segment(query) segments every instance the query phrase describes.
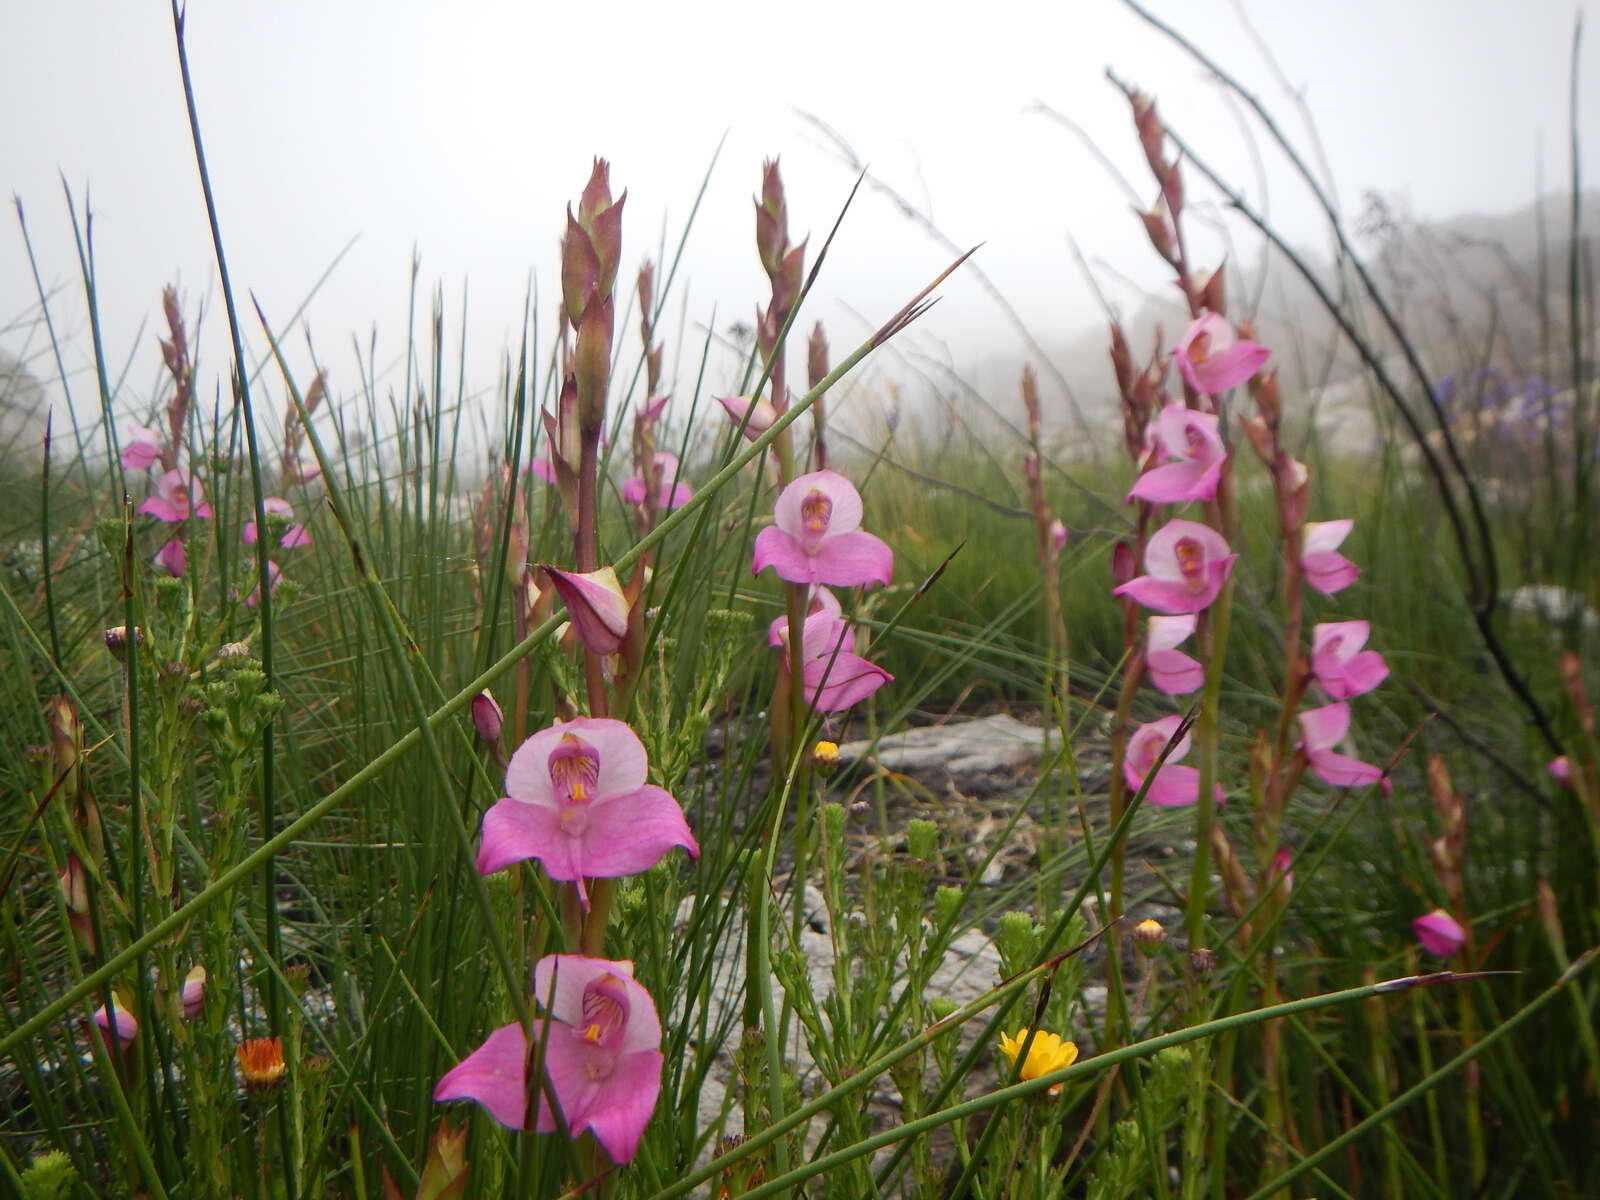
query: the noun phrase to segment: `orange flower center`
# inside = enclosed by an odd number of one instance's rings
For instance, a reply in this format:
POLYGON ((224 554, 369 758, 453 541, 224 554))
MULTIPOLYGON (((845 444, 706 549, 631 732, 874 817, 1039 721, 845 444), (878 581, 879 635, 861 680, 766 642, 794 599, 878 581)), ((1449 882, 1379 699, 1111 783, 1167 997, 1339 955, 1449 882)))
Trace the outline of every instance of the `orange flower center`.
POLYGON ((1205 572, 1206 554, 1199 542, 1191 538, 1182 538, 1176 544, 1175 553, 1180 571, 1190 592, 1195 593, 1203 591, 1205 587, 1205 572))
POLYGON ((599 761, 595 749, 574 734, 566 733, 561 736, 557 747, 549 756, 548 767, 552 783, 559 798, 566 804, 582 804, 591 799, 598 781, 599 761))
POLYGON ((802 501, 800 507, 802 523, 806 532, 816 535, 825 534, 831 519, 832 501, 819 490, 813 488, 802 501))

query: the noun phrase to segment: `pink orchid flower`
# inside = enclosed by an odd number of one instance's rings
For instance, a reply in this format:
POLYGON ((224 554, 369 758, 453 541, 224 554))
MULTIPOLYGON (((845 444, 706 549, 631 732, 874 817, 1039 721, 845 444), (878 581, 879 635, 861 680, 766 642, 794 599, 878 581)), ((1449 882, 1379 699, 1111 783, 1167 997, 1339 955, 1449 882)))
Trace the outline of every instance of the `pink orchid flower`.
POLYGON ((1313 629, 1311 664, 1313 673, 1328 696, 1336 700, 1344 700, 1364 694, 1376 688, 1389 674, 1388 664, 1378 652, 1361 650, 1369 638, 1370 626, 1366 620, 1317 624, 1313 629))
MULTIPOLYGON (((301 523, 291 523, 278 543, 283 548, 295 548, 312 544, 312 538, 301 523)), ((294 510, 290 502, 278 497, 268 497, 263 500, 264 511, 269 515, 288 519, 293 522, 294 510)), ((245 544, 254 544, 259 536, 257 522, 251 521, 245 524, 243 531, 243 540, 245 544)))
POLYGON ((163 544, 152 560, 167 571, 169 575, 175 578, 181 577, 186 573, 187 565, 186 546, 181 538, 173 538, 163 544))
POLYGON ((744 437, 752 442, 769 429, 778 418, 779 414, 770 400, 751 396, 719 397, 718 401, 724 408, 736 427, 743 425, 744 437))
POLYGON ((1297 717, 1302 731, 1301 746, 1314 773, 1332 787, 1353 787, 1370 785, 1383 779, 1382 768, 1338 753, 1333 748, 1345 738, 1350 724, 1350 708, 1343 700, 1329 705, 1300 712, 1297 717))
MULTIPOLYGON (((847 623, 832 613, 820 611, 808 617, 802 628, 802 678, 808 704, 818 712, 841 712, 869 696, 894 678, 888 672, 853 652, 854 636, 847 623)), ((777 632, 787 654, 789 637, 786 625, 777 632)))
POLYGON ((1196 631, 1197 619, 1195 613, 1169 616, 1154 616, 1149 619, 1146 657, 1145 661, 1153 683, 1159 690, 1168 695, 1185 695, 1198 690, 1204 684, 1204 667, 1196 660, 1176 648, 1196 631))
POLYGON ((1166 404, 1152 430, 1153 444, 1169 462, 1144 472, 1127 495, 1127 500, 1138 499, 1156 503, 1177 503, 1212 500, 1216 494, 1227 453, 1219 432, 1217 416, 1192 410, 1180 404, 1166 404))
POLYGON ((95 1010, 92 1016, 93 1022, 102 1032, 109 1049, 112 1045, 111 1035, 114 1030, 118 1048, 125 1047, 137 1038, 139 1030, 139 1022, 122 1004, 114 994, 111 998, 109 1014, 107 1007, 103 1005, 95 1010))
MULTIPOLYGON (((277 563, 269 560, 267 564, 268 589, 270 594, 275 593, 282 580, 282 571, 277 563)), ((257 607, 260 599, 259 583, 244 600, 245 605, 252 608, 257 607)))
POLYGON ((1301 562, 1307 582, 1324 595, 1332 595, 1354 583, 1361 570, 1336 550, 1353 529, 1353 521, 1348 518, 1325 522, 1308 522, 1303 527, 1301 562))
POLYGON ((639 873, 653 866, 673 847, 682 847, 694 858, 700 850, 675 799, 662 788, 646 784, 647 756, 641 740, 623 721, 606 718, 580 718, 558 723, 529 737, 512 755, 506 774, 506 794, 484 816, 477 867, 485 876, 525 859, 537 859, 552 879, 576 882, 583 905, 587 907, 586 877, 611 878, 639 873))
POLYGON ((614 654, 620 649, 628 628, 630 605, 613 568, 608 566, 589 573, 571 572, 546 565, 542 567, 567 609, 578 638, 587 649, 602 656, 614 654))
MULTIPOLYGON (((839 599, 824 587, 814 585, 808 592, 807 617, 823 612, 829 613, 836 618, 842 618, 842 608, 839 599)), ((787 641, 788 618, 786 613, 781 613, 769 623, 767 644, 771 646, 785 645, 787 641)))
MULTIPOLYGON (((685 504, 692 498, 693 492, 688 484, 677 481, 679 465, 677 457, 667 452, 657 451, 653 456, 655 470, 659 480, 656 507, 660 509, 675 509, 685 504)), ((623 502, 634 504, 642 504, 646 497, 646 485, 642 476, 633 476, 625 481, 622 491, 623 502)))
POLYGON ((547 484, 553 486, 557 485, 557 475, 554 467, 548 458, 543 456, 534 458, 523 470, 531 473, 547 484))
POLYGON ((154 428, 142 426, 133 426, 128 429, 129 441, 122 447, 119 458, 124 470, 146 470, 160 458, 160 432, 154 428))
POLYGON ((1115 588, 1113 595, 1129 595, 1140 604, 1159 613, 1174 614, 1198 613, 1214 602, 1230 572, 1237 555, 1230 553, 1228 543, 1216 530, 1196 522, 1175 518, 1149 538, 1143 558, 1147 573, 1115 588))
POLYGON ((158 495, 146 499, 136 511, 141 514, 151 515, 164 522, 175 523, 193 517, 210 518, 213 514, 209 505, 205 503, 200 480, 190 472, 171 470, 164 473, 158 482, 158 495))
MULTIPOLYGON (((1145 799, 1152 804, 1165 807, 1181 807, 1195 804, 1199 797, 1199 771, 1192 767, 1176 765, 1189 751, 1191 738, 1186 732, 1178 741, 1145 793, 1145 799)), ((1173 715, 1138 727, 1128 740, 1124 757, 1124 779, 1129 788, 1136 791, 1141 787, 1167 744, 1182 723, 1182 716, 1173 715)), ((1214 784, 1214 798, 1218 805, 1224 804, 1224 794, 1220 784, 1214 784)))
POLYGON ((860 494, 846 478, 828 469, 796 477, 781 493, 775 506, 775 524, 760 531, 755 541, 751 573, 759 575, 769 565, 787 582, 850 586, 889 583, 893 567, 893 553, 882 540, 859 529, 863 508, 860 494))
POLYGON ((1252 341, 1238 339, 1231 324, 1219 314, 1206 312, 1193 322, 1174 348, 1173 357, 1184 380, 1198 393, 1214 395, 1244 383, 1257 373, 1269 357, 1269 351, 1252 341))
MULTIPOLYGON (((625 1165, 634 1157, 659 1095, 664 1057, 660 1051, 661 1030, 653 998, 633 976, 633 963, 562 954, 543 957, 534 969, 535 997, 547 1015, 536 1024, 535 1037, 542 1044, 544 1069, 570 1134, 575 1138, 590 1131, 614 1162, 625 1165)), ((526 1127, 529 1047, 522 1025, 510 1024, 493 1031, 487 1041, 443 1077, 433 1092, 435 1101, 466 1099, 477 1101, 504 1127, 520 1130, 526 1127)), ((558 1126, 544 1089, 540 1088, 536 1130, 553 1133, 558 1126)))
POLYGON ((1051 521, 1047 531, 1050 545, 1053 550, 1058 553, 1065 548, 1069 538, 1069 530, 1058 518, 1051 521))
POLYGON ((1429 954, 1443 958, 1453 957, 1467 941, 1465 932, 1459 923, 1442 909, 1436 909, 1430 913, 1415 918, 1412 923, 1413 931, 1423 947, 1429 954))
POLYGON ((1546 766, 1548 772, 1554 780, 1563 786, 1570 786, 1573 771, 1571 759, 1563 754, 1551 760, 1546 766))

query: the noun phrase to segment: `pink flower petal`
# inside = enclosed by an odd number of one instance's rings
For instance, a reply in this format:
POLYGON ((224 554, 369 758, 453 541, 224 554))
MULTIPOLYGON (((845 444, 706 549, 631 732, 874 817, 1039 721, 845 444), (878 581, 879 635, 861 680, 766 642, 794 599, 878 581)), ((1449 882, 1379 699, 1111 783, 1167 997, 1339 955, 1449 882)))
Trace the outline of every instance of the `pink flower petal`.
POLYGON ((612 878, 641 873, 658 863, 672 848, 681 847, 696 858, 700 850, 675 799, 662 788, 647 784, 636 791, 593 802, 588 813, 586 829, 578 840, 582 847, 571 856, 585 877, 612 878))
POLYGON ((570 882, 583 876, 582 865, 574 861, 575 842, 562 831, 559 811, 552 807, 530 804, 503 797, 484 814, 476 866, 481 875, 493 874, 515 863, 531 859, 539 861, 551 878, 570 882))
POLYGON ((626 480, 621 491, 621 498, 626 503, 635 504, 642 503, 646 495, 646 488, 644 480, 638 476, 633 476, 626 480))
POLYGON ((858 530, 831 536, 825 539, 813 558, 815 581, 832 586, 864 586, 875 583, 885 585, 891 581, 893 570, 893 553, 889 546, 874 535, 858 530))
POLYGON ((1147 654, 1146 665, 1150 673, 1152 682, 1159 690, 1168 695, 1185 695, 1197 691, 1203 686, 1205 673, 1202 664, 1185 653, 1175 650, 1152 650, 1147 654))
POLYGON ((187 509, 179 507, 167 500, 158 496, 148 498, 138 506, 135 513, 154 516, 162 522, 175 523, 187 519, 187 509))
POLYGON ((186 547, 182 539, 174 538, 163 544, 154 557, 154 561, 164 569, 173 577, 181 577, 186 573, 187 565, 186 547))
POLYGON ((812 556, 808 555, 793 536, 776 526, 768 526, 759 532, 753 545, 752 574, 758 575, 769 566, 774 568, 779 578, 793 583, 817 583, 816 567, 812 556))
POLYGON ((283 548, 297 548, 312 545, 312 539, 307 529, 301 524, 295 523, 286 530, 278 545, 283 548))
POLYGON ((1335 787, 1356 787, 1365 786, 1381 781, 1383 773, 1379 767, 1329 750, 1309 751, 1307 755, 1312 771, 1326 783, 1335 787))
POLYGON ((1350 720, 1349 704, 1338 702, 1329 705, 1300 712, 1297 716, 1302 732, 1302 740, 1308 752, 1326 750, 1343 740, 1348 732, 1350 720))
POLYGON ((619 1165, 626 1165, 635 1156, 644 1131, 648 1124, 659 1096, 664 1057, 657 1049, 619 1056, 611 1074, 601 1085, 600 1094, 590 1105, 585 1122, 610 1158, 619 1165))
POLYGON ((566 571, 546 564, 541 567, 552 581, 565 606, 583 645, 593 653, 607 656, 618 651, 627 632, 630 607, 613 568, 608 566, 593 572, 582 573, 566 571))
POLYGON ((434 1101, 470 1099, 482 1105, 498 1123, 510 1129, 521 1130, 526 1122, 527 1085, 526 1072, 527 1044, 522 1025, 514 1023, 496 1029, 481 1046, 470 1054, 440 1080, 433 1093, 434 1101))
POLYGON ((1307 582, 1324 595, 1332 595, 1354 583, 1360 576, 1360 569, 1336 551, 1303 555, 1302 564, 1307 582))
POLYGON ((1174 650, 1195 632, 1198 623, 1195 614, 1184 614, 1171 616, 1155 616, 1148 619, 1148 647, 1151 652, 1174 650))
POLYGON ((1197 613, 1208 607, 1215 599, 1220 587, 1214 589, 1208 588, 1198 593, 1190 590, 1184 583, 1162 579, 1147 575, 1135 579, 1115 589, 1112 594, 1129 596, 1142 606, 1157 612, 1173 614, 1197 613))
POLYGON ((804 665, 803 678, 807 701, 818 712, 836 712, 845 710, 868 697, 894 678, 891 674, 867 660, 855 654, 842 651, 835 655, 811 659, 804 665))
POLYGON ((139 1021, 113 997, 109 1014, 106 1006, 102 1005, 92 1015, 92 1019, 97 1026, 109 1034, 115 1025, 115 1035, 119 1043, 125 1045, 131 1042, 137 1037, 139 1030, 139 1021))
POLYGON ((1183 503, 1196 500, 1208 500, 1214 498, 1219 483, 1222 466, 1222 460, 1205 463, 1196 459, 1159 466, 1143 474, 1127 494, 1126 500, 1140 499, 1156 503, 1183 503))
POLYGON ((531 471, 534 475, 546 483, 553 486, 557 483, 557 476, 554 468, 547 457, 537 457, 531 461, 527 469, 531 471))
POLYGON ((286 500, 279 497, 265 497, 263 501, 263 508, 266 513, 291 519, 295 516, 292 504, 286 500))
POLYGON ((1245 383, 1259 372, 1271 355, 1266 349, 1251 341, 1241 340, 1221 352, 1210 355, 1202 362, 1191 364, 1191 371, 1184 372, 1186 379, 1192 375, 1191 384, 1196 390, 1209 395, 1214 395, 1245 383))
MULTIPOLYGON (((1194 804, 1199 800, 1199 770, 1185 765, 1173 765, 1169 763, 1160 769, 1145 795, 1147 803, 1163 807, 1182 807, 1194 804)), ((1220 785, 1214 785, 1214 802, 1221 806, 1224 802, 1224 792, 1220 785)))
POLYGON ((1412 923, 1414 933, 1425 950, 1436 957, 1450 958, 1460 951, 1466 940, 1466 932, 1457 921, 1442 909, 1437 909, 1432 912, 1414 919, 1412 923))
POLYGON ((152 427, 134 426, 128 429, 129 441, 120 452, 120 461, 125 470, 145 470, 155 463, 160 456, 161 433, 152 427))
POLYGON ((724 408, 736 427, 744 422, 744 437, 752 442, 772 426, 779 415, 770 400, 744 396, 732 397, 719 397, 718 401, 724 408))
MULTIPOLYGON (((820 613, 826 613, 836 618, 842 617, 842 610, 839 600, 832 592, 821 586, 813 586, 810 590, 807 611, 807 617, 820 613)), ((769 624, 767 644, 771 646, 783 645, 787 634, 787 613, 781 613, 769 624)))
POLYGON ((1303 526, 1302 554, 1308 554, 1330 552, 1338 548, 1353 529, 1353 519, 1339 519, 1325 522, 1308 522, 1303 526))
POLYGON ((1572 774, 1572 763, 1568 756, 1563 755, 1552 759, 1547 765, 1547 771, 1557 782, 1564 786, 1570 785, 1572 774))
MULTIPOLYGON (((1158 759, 1162 750, 1182 724, 1182 717, 1176 714, 1139 726, 1129 737, 1124 753, 1124 778, 1129 787, 1136 789, 1158 759)), ((1185 757, 1191 746, 1191 735, 1186 732, 1175 744, 1166 762, 1175 763, 1185 757)))

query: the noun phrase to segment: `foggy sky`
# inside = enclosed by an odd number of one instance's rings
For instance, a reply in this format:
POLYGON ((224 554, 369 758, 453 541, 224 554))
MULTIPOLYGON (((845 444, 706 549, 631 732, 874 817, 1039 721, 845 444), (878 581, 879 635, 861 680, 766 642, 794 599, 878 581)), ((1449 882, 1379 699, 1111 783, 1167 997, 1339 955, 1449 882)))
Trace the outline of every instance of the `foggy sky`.
MULTIPOLYGON (((689 386, 703 326, 749 319, 766 286, 754 251, 751 201, 763 158, 781 154, 793 236, 821 241, 852 179, 798 112, 813 112, 849 138, 874 172, 930 210, 956 243, 985 242, 980 262, 1046 344, 1061 344, 1096 313, 1066 241, 1076 237, 1114 301, 1130 305, 1163 278, 1118 186, 1075 138, 1026 109, 1039 99, 1076 120, 1147 199, 1153 197, 1123 100, 1102 78, 1106 65, 1156 95, 1167 118, 1301 243, 1324 243, 1312 205, 1268 150, 1264 190, 1238 114, 1194 65, 1114 0, 919 6, 886 3, 692 4, 192 0, 187 27, 198 105, 234 281, 282 324, 352 235, 360 239, 309 308, 308 321, 337 391, 357 384, 351 341, 378 327, 378 363, 394 365, 403 348, 410 254, 418 246, 424 289, 443 284, 454 350, 466 285, 469 381, 492 386, 501 354, 516 338, 530 269, 551 302, 564 205, 582 189, 592 154, 610 158, 614 188, 628 188, 623 278, 664 239, 673 246, 720 139, 727 138, 689 243, 670 314, 686 313, 689 331, 677 384, 689 386)), ((10 117, 0 135, 0 184, 21 198, 74 370, 89 361, 82 293, 58 172, 91 203, 108 358, 135 363, 119 401, 135 408, 154 392, 160 286, 177 280, 190 306, 207 301, 206 395, 227 359, 211 251, 186 123, 167 6, 148 0, 1 0, 0 92, 10 117)), ((1482 0, 1355 0, 1340 4, 1256 1, 1244 8, 1315 116, 1342 202, 1353 213, 1368 189, 1399 197, 1422 218, 1513 209, 1532 201, 1541 147, 1546 190, 1566 186, 1571 4, 1482 0)), ((943 249, 870 192, 850 212, 807 316, 824 318, 841 352, 921 287, 948 259, 943 249)), ((1258 90, 1297 138, 1304 127, 1227 0, 1151 0, 1154 8, 1258 90)), ((975 282, 954 278, 914 344, 965 363, 1021 348, 975 282)), ((50 378, 41 332, 25 327, 34 289, 14 221, 0 235, 0 343, 50 378)), ((1592 29, 1583 57, 1583 148, 1600 178, 1600 68, 1592 29)))

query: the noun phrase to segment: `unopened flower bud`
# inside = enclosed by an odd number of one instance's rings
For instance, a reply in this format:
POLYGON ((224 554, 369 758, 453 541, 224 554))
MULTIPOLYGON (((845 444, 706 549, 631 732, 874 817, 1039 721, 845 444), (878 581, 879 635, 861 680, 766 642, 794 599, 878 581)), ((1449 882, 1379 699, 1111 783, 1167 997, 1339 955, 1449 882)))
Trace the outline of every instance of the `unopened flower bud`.
POLYGON ((1058 518, 1051 522, 1048 530, 1050 545, 1056 552, 1060 552, 1067 543, 1069 535, 1067 528, 1058 518))
POLYGON ((204 1006, 207 972, 204 966, 197 965, 189 971, 185 978, 181 991, 182 1016, 186 1020, 191 1020, 200 1014, 204 1006))
POLYGON ((839 748, 837 743, 827 740, 819 740, 814 746, 812 754, 812 764, 820 773, 825 774, 831 773, 839 764, 839 748))
POLYGON ((1190 952, 1189 965, 1191 971, 1202 980, 1210 976, 1216 965, 1215 956, 1209 948, 1199 947, 1190 952))
POLYGON ((1170 223, 1164 210, 1159 206, 1152 210, 1138 212, 1152 245, 1165 260, 1171 261, 1175 255, 1175 242, 1170 223))
POLYGON ((1167 935, 1165 930, 1161 924, 1153 919, 1147 919, 1138 923, 1134 928, 1132 934, 1133 940, 1140 949, 1149 952, 1166 941, 1167 935))
POLYGON ((471 702, 471 715, 474 726, 480 738, 489 743, 495 743, 500 739, 503 723, 503 710, 489 691, 485 689, 477 694, 471 702))

